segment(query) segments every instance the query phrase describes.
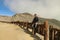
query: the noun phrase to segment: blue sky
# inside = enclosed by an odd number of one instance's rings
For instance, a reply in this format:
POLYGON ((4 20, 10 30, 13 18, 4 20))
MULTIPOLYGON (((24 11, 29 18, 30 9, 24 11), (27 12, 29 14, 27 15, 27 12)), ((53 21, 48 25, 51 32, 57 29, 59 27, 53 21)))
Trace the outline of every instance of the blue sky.
POLYGON ((9 8, 4 5, 4 0, 0 0, 0 15, 10 16, 14 15, 14 11, 13 13, 9 8))
POLYGON ((52 19, 55 19, 60 20, 60 0, 0 0, 0 15, 4 15, 11 16, 15 14, 16 13, 22 13, 27 12, 32 14, 36 14, 35 13, 40 17, 52 19))

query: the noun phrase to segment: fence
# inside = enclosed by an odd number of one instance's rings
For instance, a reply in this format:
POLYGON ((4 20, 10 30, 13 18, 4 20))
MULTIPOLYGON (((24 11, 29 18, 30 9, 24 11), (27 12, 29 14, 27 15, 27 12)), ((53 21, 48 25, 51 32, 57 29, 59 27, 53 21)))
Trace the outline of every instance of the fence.
MULTIPOLYGON (((44 40, 60 40, 60 30, 58 29, 53 28, 53 25, 49 25, 48 22, 49 21, 46 21, 42 24, 38 24, 37 29, 36 33, 37 32, 39 34, 43 35, 44 36, 44 40)), ((17 21, 18 22, 11 22, 20 26, 26 27, 26 30, 30 29, 28 28, 32 29, 32 25, 31 27, 32 23, 25 22, 21 22, 17 21)), ((32 30, 33 32, 31 33, 34 33, 34 30, 32 30)))

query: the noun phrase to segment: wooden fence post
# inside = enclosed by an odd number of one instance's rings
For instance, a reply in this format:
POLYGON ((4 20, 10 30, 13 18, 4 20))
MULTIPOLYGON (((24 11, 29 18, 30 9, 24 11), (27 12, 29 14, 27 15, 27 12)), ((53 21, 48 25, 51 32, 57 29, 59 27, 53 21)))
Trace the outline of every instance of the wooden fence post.
POLYGON ((45 29, 44 40, 49 40, 49 28, 48 21, 44 21, 46 22, 44 23, 45 29))
POLYGON ((28 31, 28 22, 26 22, 26 28, 28 31))
POLYGON ((24 28, 24 22, 22 22, 22 28, 24 28))
POLYGON ((38 28, 38 33, 40 33, 41 29, 40 25, 38 28))
POLYGON ((52 30, 52 40, 54 40, 54 30, 52 30))

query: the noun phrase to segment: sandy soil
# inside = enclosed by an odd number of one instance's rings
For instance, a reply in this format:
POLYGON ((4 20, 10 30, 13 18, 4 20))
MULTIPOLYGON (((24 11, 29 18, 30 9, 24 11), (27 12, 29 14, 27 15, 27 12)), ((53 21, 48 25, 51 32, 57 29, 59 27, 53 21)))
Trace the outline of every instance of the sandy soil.
POLYGON ((38 36, 33 37, 30 32, 25 31, 24 29, 16 25, 12 24, 2 23, 0 21, 0 40, 40 40, 40 38, 43 39, 43 37, 41 36, 38 37, 38 36))

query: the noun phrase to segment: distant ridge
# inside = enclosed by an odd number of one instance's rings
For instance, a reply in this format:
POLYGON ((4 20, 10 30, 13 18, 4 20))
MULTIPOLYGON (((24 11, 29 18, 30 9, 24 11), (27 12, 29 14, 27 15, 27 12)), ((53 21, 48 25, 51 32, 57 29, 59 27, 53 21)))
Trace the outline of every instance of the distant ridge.
MULTIPOLYGON (((14 15, 10 17, 11 16, 0 16, 0 21, 9 22, 14 22, 18 21, 23 22, 32 22, 32 21, 34 17, 32 14, 28 13, 19 13, 18 15, 18 13, 14 15)), ((59 21, 55 19, 51 19, 43 18, 39 17, 39 23, 43 23, 46 19, 48 21, 50 25, 52 25, 60 27, 60 21, 59 21)))
POLYGON ((1 16, 0 14, 0 21, 3 22, 11 22, 12 21, 12 17, 10 16, 1 16))

